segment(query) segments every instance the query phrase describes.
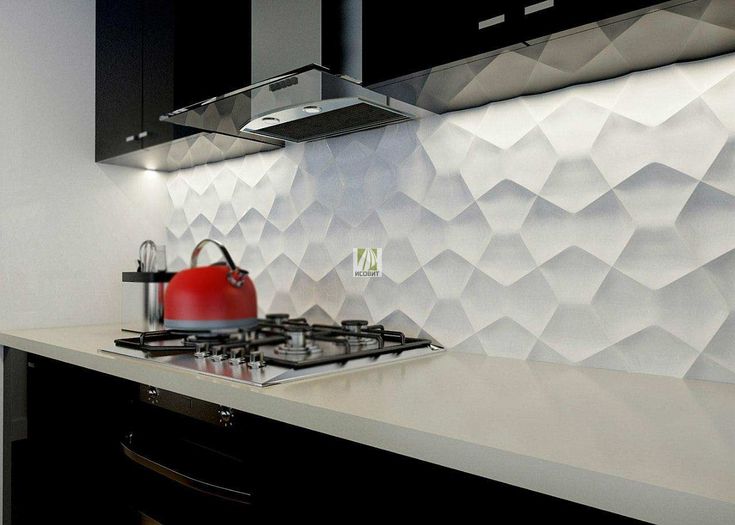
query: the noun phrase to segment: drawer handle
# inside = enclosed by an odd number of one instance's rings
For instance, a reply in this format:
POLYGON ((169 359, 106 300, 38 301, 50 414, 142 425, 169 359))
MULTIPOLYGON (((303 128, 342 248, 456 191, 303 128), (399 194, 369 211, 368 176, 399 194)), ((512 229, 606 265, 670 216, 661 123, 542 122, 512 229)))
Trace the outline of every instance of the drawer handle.
POLYGON ((132 435, 128 435, 120 444, 126 457, 143 468, 158 474, 178 484, 198 491, 208 495, 239 503, 252 504, 252 495, 242 491, 227 487, 220 486, 179 471, 161 463, 139 451, 134 449, 132 435))
POLYGON ((546 0, 524 7, 524 15, 529 15, 549 8, 554 7, 554 0, 546 0))
POLYGON ((482 30, 505 22, 505 14, 503 14, 478 22, 478 30, 482 30))

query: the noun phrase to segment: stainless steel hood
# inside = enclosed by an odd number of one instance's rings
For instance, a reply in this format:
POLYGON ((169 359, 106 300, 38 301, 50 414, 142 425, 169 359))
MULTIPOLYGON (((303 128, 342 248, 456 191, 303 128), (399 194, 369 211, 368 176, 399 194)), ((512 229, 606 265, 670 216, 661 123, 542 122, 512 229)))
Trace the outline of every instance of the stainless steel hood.
POLYGON ((388 96, 367 89, 355 81, 332 73, 322 66, 311 64, 224 95, 173 112, 161 118, 172 123, 245 138, 251 138, 256 135, 292 142, 310 141, 391 124, 430 114, 429 112, 388 96))
POLYGON ((252 0, 251 39, 251 85, 164 115, 162 119, 172 123, 245 138, 263 137, 291 142, 310 141, 391 124, 428 115, 428 111, 365 88, 361 85, 362 67, 362 0, 331 2, 324 0, 252 0))

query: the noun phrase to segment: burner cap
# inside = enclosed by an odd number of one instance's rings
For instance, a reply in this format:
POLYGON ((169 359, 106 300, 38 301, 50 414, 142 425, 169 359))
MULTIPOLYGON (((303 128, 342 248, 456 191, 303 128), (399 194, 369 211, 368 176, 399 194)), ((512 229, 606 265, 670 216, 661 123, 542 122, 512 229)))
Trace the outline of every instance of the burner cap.
POLYGON ((368 322, 365 320, 345 320, 341 322, 343 330, 355 334, 359 334, 363 327, 367 326, 368 322))
POLYGON ((266 319, 274 321, 280 321, 285 320, 289 318, 289 314, 283 313, 271 313, 273 314, 268 314, 266 315, 266 319))
POLYGON ((286 332, 305 332, 309 331, 310 327, 308 325, 287 323, 285 328, 286 332))

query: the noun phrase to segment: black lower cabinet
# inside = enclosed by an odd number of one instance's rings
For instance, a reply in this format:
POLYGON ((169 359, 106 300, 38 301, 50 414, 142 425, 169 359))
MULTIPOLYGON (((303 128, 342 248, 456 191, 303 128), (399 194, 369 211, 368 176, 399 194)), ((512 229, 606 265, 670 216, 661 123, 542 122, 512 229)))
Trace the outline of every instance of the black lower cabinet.
POLYGON ((30 356, 28 380, 28 438, 14 443, 12 454, 12 516, 14 524, 60 523, 91 524, 195 524, 244 523, 252 519, 275 521, 303 518, 347 522, 369 519, 479 519, 488 523, 539 522, 552 519, 567 523, 634 523, 627 518, 490 480, 240 412, 222 411, 222 407, 50 360, 30 356))
POLYGON ((112 525, 134 523, 134 518, 125 505, 126 480, 119 475, 124 464, 117 441, 127 425, 131 408, 132 384, 123 380, 53 361, 29 356, 27 386, 28 438, 13 443, 11 470, 12 524, 72 523, 108 523, 112 525))

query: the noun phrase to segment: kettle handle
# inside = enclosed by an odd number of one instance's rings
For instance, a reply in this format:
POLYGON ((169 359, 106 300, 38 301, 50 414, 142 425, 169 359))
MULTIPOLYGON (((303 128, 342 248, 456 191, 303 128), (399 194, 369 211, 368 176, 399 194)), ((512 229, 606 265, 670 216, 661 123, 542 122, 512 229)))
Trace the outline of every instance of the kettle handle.
POLYGON ((234 262, 230 254, 226 248, 221 242, 211 239, 204 239, 197 244, 192 253, 190 264, 191 268, 195 268, 197 265, 199 255, 204 247, 208 243, 212 243, 218 246, 224 257, 227 265, 230 271, 228 272, 227 279, 230 284, 238 288, 242 287, 246 276, 248 272, 237 267, 234 262))

